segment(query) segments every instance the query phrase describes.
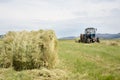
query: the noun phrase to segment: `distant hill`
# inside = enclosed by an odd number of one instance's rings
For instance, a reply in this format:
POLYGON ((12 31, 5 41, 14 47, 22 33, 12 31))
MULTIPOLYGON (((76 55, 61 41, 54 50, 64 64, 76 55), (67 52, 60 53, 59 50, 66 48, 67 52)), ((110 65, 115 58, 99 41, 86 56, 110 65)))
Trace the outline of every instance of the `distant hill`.
POLYGON ((111 39, 120 38, 120 34, 97 34, 98 37, 104 39, 111 39))
MULTIPOLYGON (((101 39, 115 39, 120 38, 120 33, 116 34, 97 34, 97 38, 98 37, 101 39)), ((73 36, 70 36, 66 37, 58 38, 61 39, 67 40, 68 38, 68 40, 78 38, 80 36, 77 37, 73 36)))

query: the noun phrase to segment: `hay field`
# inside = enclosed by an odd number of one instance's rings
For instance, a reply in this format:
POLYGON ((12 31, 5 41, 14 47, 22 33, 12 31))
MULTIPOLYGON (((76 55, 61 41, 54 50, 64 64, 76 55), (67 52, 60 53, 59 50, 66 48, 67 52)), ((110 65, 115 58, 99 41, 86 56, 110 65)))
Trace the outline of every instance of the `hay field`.
MULTIPOLYGON (((3 80, 120 80, 120 75, 119 77, 120 71, 120 40, 102 40, 100 44, 96 43, 92 44, 76 43, 75 42, 74 40, 59 40, 58 43, 58 48, 59 64, 53 69, 49 69, 43 68, 30 70, 16 71, 12 68, 0 68, 0 79, 3 80)), ((0 45, 2 42, 1 40, 0 45)))
POLYGON ((76 43, 72 40, 63 40, 59 41, 59 43, 60 48, 59 49, 59 54, 60 58, 62 61, 63 67, 67 70, 65 71, 72 72, 68 74, 70 76, 69 80, 120 80, 120 48, 120 40, 102 40, 101 43, 88 44, 80 43, 76 43))

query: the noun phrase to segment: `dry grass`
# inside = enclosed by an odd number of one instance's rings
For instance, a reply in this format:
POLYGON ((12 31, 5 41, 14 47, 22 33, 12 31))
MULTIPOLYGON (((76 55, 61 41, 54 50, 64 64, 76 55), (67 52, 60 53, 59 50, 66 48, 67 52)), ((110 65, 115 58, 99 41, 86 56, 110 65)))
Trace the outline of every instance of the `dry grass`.
POLYGON ((7 69, 2 68, 1 70, 0 68, 0 80, 68 80, 68 76, 65 71, 58 69, 52 69, 50 70, 45 68, 37 69, 27 70, 19 71, 15 71, 11 68, 7 68, 7 69))
POLYGON ((8 68, 9 67, 14 67, 16 70, 31 69, 43 67, 52 68, 54 67, 56 63, 58 58, 57 55, 57 41, 54 31, 50 30, 42 31, 44 30, 40 30, 38 31, 33 31, 29 32, 25 31, 19 32, 8 32, 3 39, 3 42, 1 46, 0 47, 0 67, 8 68))
POLYGON ((45 68, 44 68, 40 70, 33 69, 35 70, 28 70, 27 73, 32 75, 31 76, 35 75, 34 76, 36 77, 32 80, 67 80, 68 77, 67 76, 66 72, 62 70, 58 69, 55 69, 49 70, 45 68), (31 73, 32 73, 33 74, 31 74, 31 73))
POLYGON ((113 46, 120 46, 120 40, 103 40, 101 43, 106 45, 113 46))

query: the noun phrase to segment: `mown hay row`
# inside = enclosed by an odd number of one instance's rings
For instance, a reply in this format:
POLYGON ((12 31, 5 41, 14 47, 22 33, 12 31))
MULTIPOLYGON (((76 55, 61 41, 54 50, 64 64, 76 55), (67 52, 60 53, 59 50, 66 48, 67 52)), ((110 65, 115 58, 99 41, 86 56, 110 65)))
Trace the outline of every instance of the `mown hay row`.
POLYGON ((7 69, 3 68, 1 69, 0 67, 0 80, 70 80, 68 79, 68 75, 65 71, 58 69, 48 69, 44 68, 38 69, 27 70, 19 71, 15 71, 11 68, 5 68, 7 69))
POLYGON ((17 32, 8 32, 3 39, 3 44, 1 44, 0 49, 0 66, 3 67, 10 67, 10 66, 15 68, 16 70, 31 69, 43 67, 51 68, 54 67, 57 61, 57 39, 55 35, 54 31, 50 30, 42 31, 44 30, 40 30, 38 31, 33 31, 29 32, 25 31, 17 32))
POLYGON ((102 44, 108 45, 111 46, 120 46, 120 40, 104 40, 103 42, 102 40, 102 44))

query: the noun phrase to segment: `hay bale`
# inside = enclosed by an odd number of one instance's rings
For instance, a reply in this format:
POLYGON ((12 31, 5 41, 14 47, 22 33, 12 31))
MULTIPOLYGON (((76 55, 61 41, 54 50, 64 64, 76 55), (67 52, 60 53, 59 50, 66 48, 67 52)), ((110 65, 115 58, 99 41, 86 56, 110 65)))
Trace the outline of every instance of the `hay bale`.
POLYGON ((33 31, 29 32, 25 31, 17 32, 8 32, 3 39, 3 43, 1 48, 0 46, 0 66, 3 67, 8 67, 13 66, 16 70, 31 69, 43 67, 52 68, 54 67, 57 61, 57 39, 55 35, 54 31, 50 30, 42 31, 44 30, 41 30, 37 31, 33 31))

